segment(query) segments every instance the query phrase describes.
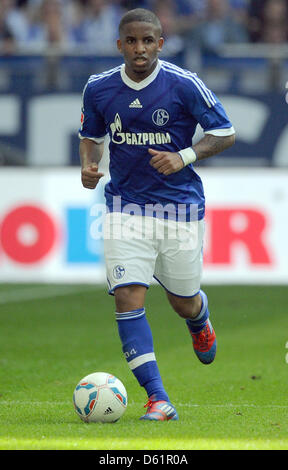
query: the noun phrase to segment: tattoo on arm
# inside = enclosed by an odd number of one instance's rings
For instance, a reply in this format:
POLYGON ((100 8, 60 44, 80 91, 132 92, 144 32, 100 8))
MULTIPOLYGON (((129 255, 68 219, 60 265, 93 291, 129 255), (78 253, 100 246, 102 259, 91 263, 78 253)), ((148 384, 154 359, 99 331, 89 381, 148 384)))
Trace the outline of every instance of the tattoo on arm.
POLYGON ((234 144, 235 140, 235 135, 227 136, 223 137, 215 136, 210 134, 206 134, 197 144, 193 145, 193 148, 197 155, 197 160, 202 160, 202 159, 210 157, 219 153, 230 147, 234 144))

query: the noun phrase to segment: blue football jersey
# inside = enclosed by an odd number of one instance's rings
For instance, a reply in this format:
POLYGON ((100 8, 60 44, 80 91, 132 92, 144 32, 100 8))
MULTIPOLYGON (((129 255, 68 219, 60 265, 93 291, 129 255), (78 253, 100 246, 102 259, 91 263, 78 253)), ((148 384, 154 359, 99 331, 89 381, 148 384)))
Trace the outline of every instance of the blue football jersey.
POLYGON ((150 165, 151 156, 148 152, 149 148, 164 151, 176 152, 192 145, 192 139, 198 123, 206 133, 222 136, 234 134, 234 129, 217 97, 207 88, 197 75, 165 61, 159 60, 156 68, 148 77, 139 83, 131 80, 125 72, 124 64, 105 72, 90 77, 83 91, 82 124, 79 134, 79 138, 89 138, 99 142, 103 141, 105 135, 109 132, 110 140, 109 148, 110 154, 109 170, 111 179, 105 186, 106 204, 110 211, 119 210, 130 212, 133 207, 141 208, 142 214, 157 216, 155 205, 164 207, 164 217, 175 210, 176 218, 180 219, 185 214, 186 219, 203 218, 205 210, 205 200, 202 182, 191 163, 178 172, 166 176, 160 173, 150 165))

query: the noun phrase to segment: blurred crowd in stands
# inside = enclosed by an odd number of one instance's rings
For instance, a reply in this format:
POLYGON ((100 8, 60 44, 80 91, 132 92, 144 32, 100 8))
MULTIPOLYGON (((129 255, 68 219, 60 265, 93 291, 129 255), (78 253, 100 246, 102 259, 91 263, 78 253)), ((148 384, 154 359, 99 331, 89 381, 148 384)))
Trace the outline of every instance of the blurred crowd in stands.
POLYGON ((99 55, 115 54, 115 44, 118 34, 118 26, 121 16, 128 10, 139 7, 148 8, 156 13, 162 22, 166 52, 175 54, 188 44, 194 44, 207 54, 217 54, 223 44, 256 43, 282 44, 288 42, 288 0, 131 0, 0 0, 0 55, 12 55, 19 52, 30 53, 41 53, 52 47, 64 52, 84 52, 99 55))

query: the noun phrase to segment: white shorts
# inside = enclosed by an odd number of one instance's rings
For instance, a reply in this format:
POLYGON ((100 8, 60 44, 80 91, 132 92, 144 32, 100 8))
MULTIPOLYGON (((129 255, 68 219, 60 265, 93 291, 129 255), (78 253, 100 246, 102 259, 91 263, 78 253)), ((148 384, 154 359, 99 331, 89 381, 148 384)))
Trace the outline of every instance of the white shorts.
POLYGON ((151 217, 125 214, 118 212, 106 214, 104 226, 104 249, 109 293, 113 295, 116 288, 122 286, 136 284, 149 287, 154 277, 167 291, 178 296, 191 297, 199 293, 202 274, 203 254, 204 220, 188 222, 178 222, 151 217))

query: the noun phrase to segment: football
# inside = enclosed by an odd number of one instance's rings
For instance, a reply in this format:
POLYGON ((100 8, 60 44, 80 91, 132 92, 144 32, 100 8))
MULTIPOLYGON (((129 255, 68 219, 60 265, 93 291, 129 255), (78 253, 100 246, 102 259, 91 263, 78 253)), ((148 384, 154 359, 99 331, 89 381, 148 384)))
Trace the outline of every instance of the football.
POLYGON ((84 422, 98 422, 105 423, 118 421, 126 410, 128 399, 126 390, 124 385, 118 378, 111 374, 103 372, 95 372, 97 373, 92 373, 82 378, 75 388, 73 395, 73 402, 76 413, 84 422))

